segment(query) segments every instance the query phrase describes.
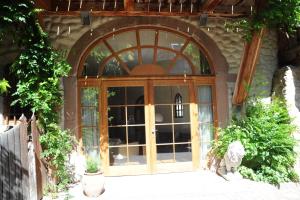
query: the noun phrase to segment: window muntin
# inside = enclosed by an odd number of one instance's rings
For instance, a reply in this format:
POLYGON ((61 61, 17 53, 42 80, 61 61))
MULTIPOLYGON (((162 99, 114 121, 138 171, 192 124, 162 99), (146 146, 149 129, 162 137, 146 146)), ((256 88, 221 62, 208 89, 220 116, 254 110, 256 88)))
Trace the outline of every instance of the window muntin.
POLYGON ((100 43, 92 49, 85 59, 81 68, 81 77, 110 76, 128 76, 133 69, 137 66, 147 67, 152 64, 159 66, 164 69, 167 75, 211 75, 212 73, 208 60, 199 47, 192 38, 188 38, 178 33, 164 29, 156 28, 151 29, 145 28, 138 28, 134 30, 113 33, 108 37, 102 38, 100 43))

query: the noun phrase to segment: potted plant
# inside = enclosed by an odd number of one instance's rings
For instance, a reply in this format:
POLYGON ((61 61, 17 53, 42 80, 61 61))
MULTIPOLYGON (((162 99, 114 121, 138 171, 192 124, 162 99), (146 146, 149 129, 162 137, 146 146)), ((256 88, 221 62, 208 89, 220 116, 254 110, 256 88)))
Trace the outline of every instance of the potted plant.
POLYGON ((92 157, 88 157, 86 160, 86 171, 83 176, 82 180, 83 192, 86 196, 91 197, 97 197, 101 195, 104 191, 104 178, 103 174, 100 170, 100 159, 98 158, 92 157))

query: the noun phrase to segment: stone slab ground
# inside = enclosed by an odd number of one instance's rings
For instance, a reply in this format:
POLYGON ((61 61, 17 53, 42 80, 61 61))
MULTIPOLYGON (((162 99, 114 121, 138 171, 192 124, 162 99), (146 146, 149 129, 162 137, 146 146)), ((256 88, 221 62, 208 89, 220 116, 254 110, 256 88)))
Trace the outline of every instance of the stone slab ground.
POLYGON ((82 193, 82 189, 80 184, 73 185, 69 190, 68 193, 61 193, 59 199, 86 200, 300 200, 300 185, 293 183, 286 183, 282 185, 280 189, 265 183, 259 183, 247 180, 241 180, 227 181, 214 173, 207 171, 199 171, 197 172, 176 173, 166 174, 132 176, 112 177, 106 177, 105 187, 106 191, 98 198, 87 198, 82 193))

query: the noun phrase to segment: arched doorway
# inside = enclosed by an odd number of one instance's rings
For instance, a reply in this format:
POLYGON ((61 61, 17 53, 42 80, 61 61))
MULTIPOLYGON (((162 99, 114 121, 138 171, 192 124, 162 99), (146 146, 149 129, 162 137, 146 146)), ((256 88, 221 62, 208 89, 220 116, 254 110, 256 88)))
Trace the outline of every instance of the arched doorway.
POLYGON ((215 80, 214 68, 211 61, 205 53, 205 49, 191 37, 180 32, 165 28, 153 26, 140 26, 132 28, 127 28, 108 34, 94 42, 83 55, 78 69, 79 113, 79 138, 82 142, 86 154, 101 155, 104 170, 107 174, 116 175, 178 171, 187 171, 199 168, 200 163, 204 163, 207 151, 214 136, 213 129, 216 125, 215 80))

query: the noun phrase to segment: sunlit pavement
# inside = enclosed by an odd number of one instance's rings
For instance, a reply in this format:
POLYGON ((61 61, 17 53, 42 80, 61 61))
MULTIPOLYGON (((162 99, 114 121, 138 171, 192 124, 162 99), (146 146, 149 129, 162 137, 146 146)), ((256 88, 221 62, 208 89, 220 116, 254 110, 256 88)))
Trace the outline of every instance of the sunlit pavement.
POLYGON ((106 177, 105 186, 106 191, 98 198, 88 198, 83 195, 82 188, 80 184, 73 185, 68 191, 68 195, 65 193, 61 193, 59 199, 64 199, 83 200, 87 199, 94 200, 152 200, 232 200, 300 200, 300 185, 293 183, 286 183, 281 185, 280 189, 271 185, 264 183, 259 183, 247 180, 241 180, 227 181, 220 177, 214 173, 207 171, 200 171, 196 172, 176 173, 166 174, 146 175, 114 177, 106 177))

